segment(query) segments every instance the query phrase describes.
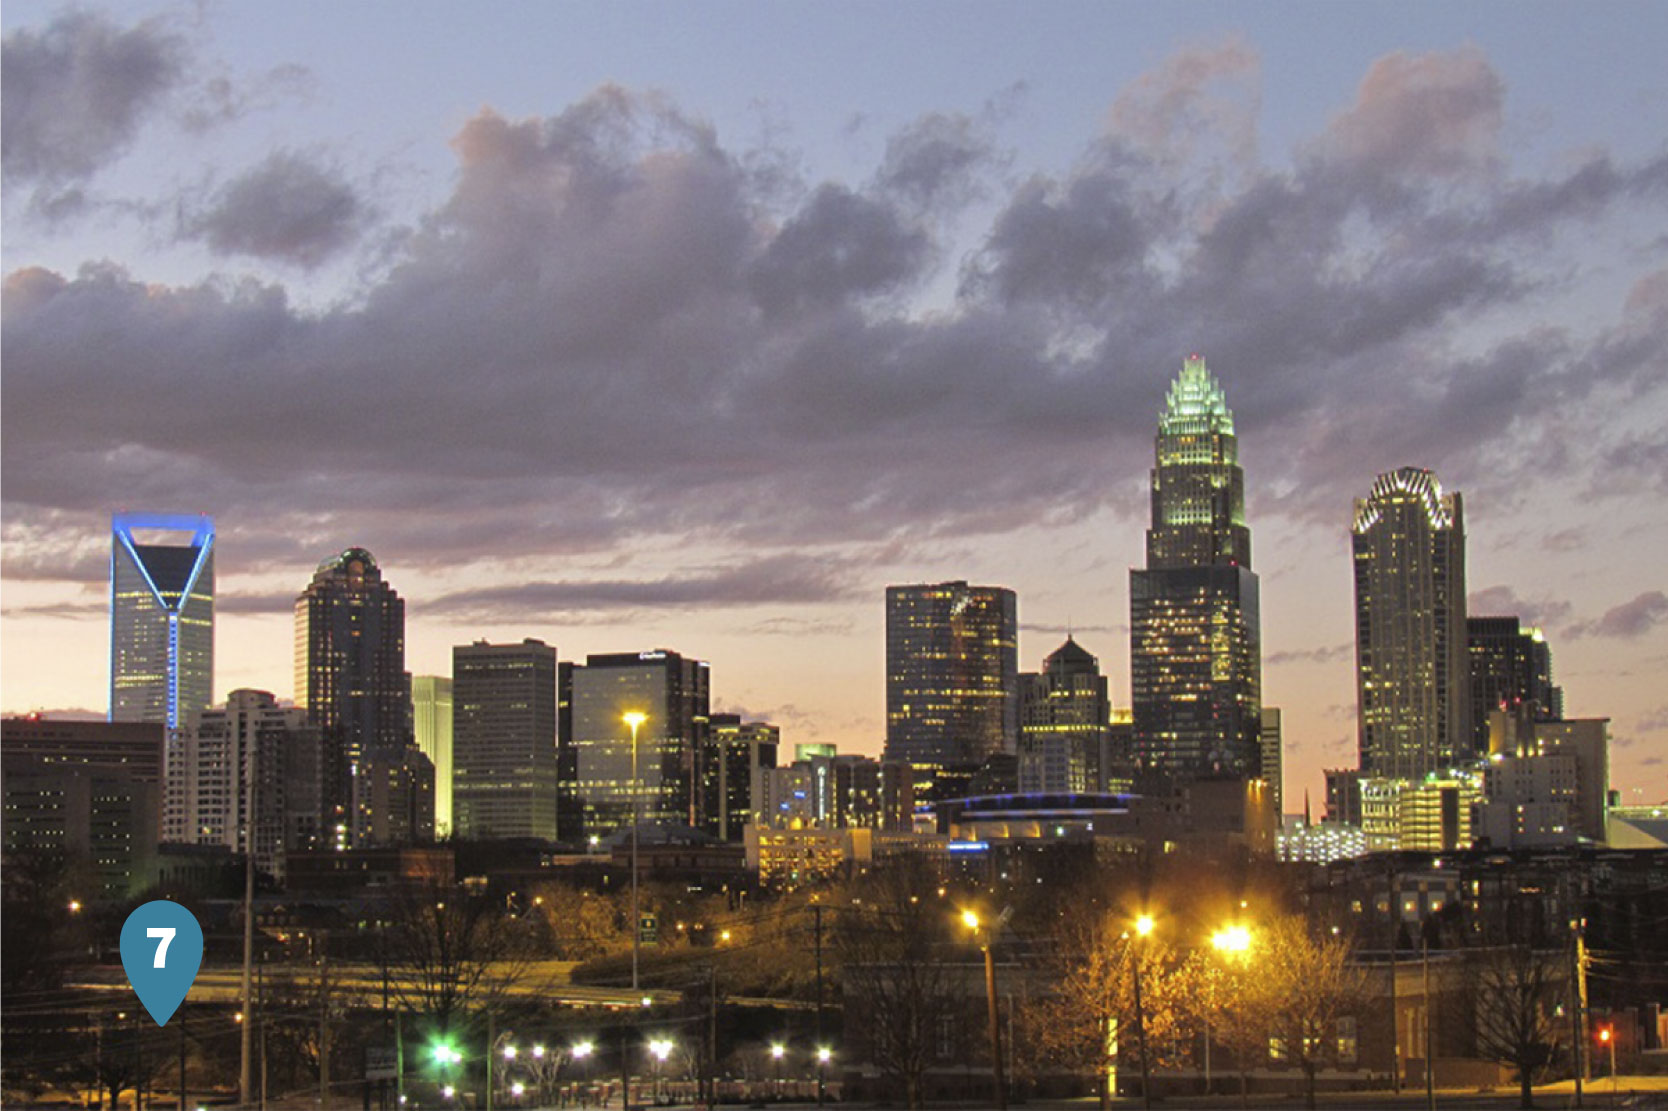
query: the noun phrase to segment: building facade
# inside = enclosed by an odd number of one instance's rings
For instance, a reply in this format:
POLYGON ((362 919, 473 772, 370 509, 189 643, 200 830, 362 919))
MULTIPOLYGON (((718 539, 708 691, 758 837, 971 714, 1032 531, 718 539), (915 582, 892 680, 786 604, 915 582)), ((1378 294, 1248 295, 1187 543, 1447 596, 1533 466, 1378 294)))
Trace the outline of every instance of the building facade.
POLYGON ((321 826, 322 750, 320 734, 303 708, 281 707, 269 692, 242 689, 232 692, 224 705, 198 711, 168 740, 162 838, 171 843, 223 846, 235 853, 244 853, 252 832, 257 869, 282 880, 285 851, 316 848, 326 840, 321 826))
POLYGON ((50 720, 32 716, 0 721, 0 833, 8 868, 28 854, 43 856, 56 870, 72 864, 86 864, 90 888, 78 894, 84 899, 125 900, 141 893, 152 881, 160 834, 165 730, 161 722, 140 723, 50 720))
POLYGON ((453 827, 453 726, 454 713, 453 682, 449 676, 413 676, 412 681, 413 729, 416 746, 430 760, 434 770, 434 813, 435 835, 443 839, 451 834, 453 827))
POLYGON ((519 644, 494 645, 483 641, 453 648, 453 800, 457 836, 466 838, 527 837, 556 840, 557 834, 557 651, 530 637, 519 644))
POLYGON ((324 818, 335 847, 366 844, 363 832, 354 830, 352 778, 361 759, 371 752, 400 755, 412 740, 410 684, 404 665, 405 603, 383 577, 373 554, 362 548, 350 548, 321 562, 311 582, 295 603, 295 702, 309 711, 323 738, 324 818))
POLYGON ((634 653, 589 655, 585 665, 562 669, 569 687, 560 694, 567 703, 571 733, 561 741, 574 771, 570 798, 585 837, 605 837, 632 824, 634 814, 644 824, 699 826, 703 762, 710 757, 710 677, 708 664, 664 649, 634 653), (645 715, 638 729, 635 755, 627 713, 645 715))
POLYGON ((1352 534, 1355 589, 1360 772, 1367 777, 1416 780, 1477 755, 1471 730, 1466 628, 1465 550, 1462 499, 1458 493, 1446 495, 1432 472, 1411 467, 1380 475, 1367 498, 1357 500, 1352 534))
POLYGON ((212 700, 214 632, 214 524, 208 516, 118 514, 112 517, 110 720, 116 722, 158 722, 175 729, 191 712, 207 707, 212 700))
POLYGON ((1473 752, 1481 756, 1489 751, 1490 714, 1499 710, 1512 710, 1521 705, 1533 705, 1532 715, 1538 720, 1557 720, 1563 716, 1562 690, 1553 684, 1550 647, 1540 629, 1522 626, 1518 617, 1467 617, 1466 625, 1473 752))
POLYGON ((955 582, 893 586, 886 590, 887 730, 885 757, 923 770, 976 766, 996 754, 1012 754, 1016 748, 1018 719, 1017 600, 1013 590, 955 582))
POLYGON ((1251 567, 1250 533, 1244 516, 1243 472, 1238 461, 1233 419, 1221 387, 1199 355, 1192 355, 1170 387, 1155 443, 1156 464, 1151 473, 1151 525, 1146 534, 1146 569, 1131 569, 1131 685, 1134 755, 1142 770, 1184 777, 1254 777, 1259 773, 1261 688, 1259 583, 1251 567))
POLYGON ((703 807, 706 831, 724 841, 741 841, 743 827, 761 821, 765 805, 767 774, 776 767, 780 741, 780 731, 777 726, 762 722, 744 722, 736 714, 711 714, 710 719, 710 742, 713 758, 707 762, 703 791, 706 797, 703 807))
POLYGON ((1069 638, 1045 659, 1041 672, 1020 675, 1020 723, 1018 788, 1021 793, 1085 793, 1103 790, 1102 754, 1107 750, 1111 710, 1108 680, 1100 671, 1096 657, 1069 638))

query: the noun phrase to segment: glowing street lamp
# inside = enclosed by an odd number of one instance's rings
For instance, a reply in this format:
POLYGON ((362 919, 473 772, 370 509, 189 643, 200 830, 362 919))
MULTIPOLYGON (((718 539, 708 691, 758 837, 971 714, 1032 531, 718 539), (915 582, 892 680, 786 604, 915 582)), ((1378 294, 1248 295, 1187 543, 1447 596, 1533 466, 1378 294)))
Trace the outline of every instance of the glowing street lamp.
POLYGON ((668 1039, 661 1038, 650 1041, 649 1046, 650 1051, 656 1062, 654 1078, 654 1088, 656 1103, 660 1102, 661 1096, 661 1070, 675 1047, 675 1043, 668 1039))
MULTIPOLYGON (((988 928, 981 932, 981 921, 976 911, 969 908, 962 911, 962 923, 975 934, 983 953, 987 994, 987 1003, 995 1096, 999 1111, 1007 1111, 1006 1087, 1001 1050, 999 1016, 995 977, 994 956, 994 929, 988 928)), ((999 919, 994 928, 1000 928, 1002 923, 999 919)))
MULTIPOLYGON (((1149 1111, 1151 1107, 1151 1093, 1148 1045, 1142 993, 1142 980, 1140 955, 1137 951, 1131 963, 1133 986, 1133 999, 1136 1013, 1137 1031, 1140 1048, 1143 1106, 1149 1111)), ((1152 916, 1144 913, 1138 916, 1133 923, 1136 939, 1144 939, 1154 932, 1155 922, 1152 916)))
MULTIPOLYGON (((1211 937, 1211 944, 1214 949, 1230 958, 1242 961, 1251 948, 1251 931, 1246 925, 1236 923, 1217 930, 1211 937)), ((1211 1084, 1210 1033, 1209 1013, 1207 1009, 1204 1026, 1204 1046, 1205 1090, 1209 1094, 1211 1084)), ((1242 1089, 1244 1082, 1244 1073, 1242 1069, 1242 1089)))
POLYGON ((781 1043, 773 1043, 770 1047, 770 1053, 775 1067, 775 1084, 776 1098, 780 1102, 782 1087, 782 1064, 786 1051, 786 1046, 781 1043))

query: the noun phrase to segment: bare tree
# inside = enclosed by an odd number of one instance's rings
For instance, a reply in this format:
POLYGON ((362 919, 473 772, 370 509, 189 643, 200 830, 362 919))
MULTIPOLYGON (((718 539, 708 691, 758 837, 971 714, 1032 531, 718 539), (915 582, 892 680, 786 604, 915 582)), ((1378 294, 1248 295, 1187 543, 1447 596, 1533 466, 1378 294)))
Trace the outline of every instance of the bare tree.
POLYGON ((1336 1062, 1340 1056, 1339 1021, 1358 1012, 1366 1000, 1363 974, 1349 963, 1348 944, 1336 937, 1314 938, 1301 918, 1285 918, 1261 931, 1256 978, 1248 1004, 1264 1016, 1267 1028, 1285 1056, 1300 1066, 1305 1078, 1306 1107, 1315 1107, 1315 1075, 1323 1065, 1336 1062))
POLYGON ((1561 952, 1537 951, 1526 945, 1510 945, 1475 951, 1473 958, 1474 1005, 1470 1014, 1476 1048, 1481 1056, 1515 1067, 1518 1077, 1521 1108, 1533 1108, 1533 1081, 1536 1073, 1550 1063, 1558 1051, 1565 1022, 1557 1017, 1557 1008, 1567 989, 1566 964, 1561 952))
POLYGON ((913 861, 880 870, 852 888, 853 898, 833 919, 832 938, 847 1015, 859 1015, 874 1063, 902 1085, 908 1108, 922 1107, 922 1078, 935 1059, 941 1024, 954 1021, 965 1009, 964 988, 974 980, 948 961, 953 949, 949 910, 935 894, 938 880, 927 868, 913 861))
POLYGON ((390 993, 403 1010, 427 1017, 437 1035, 448 1035, 469 1012, 496 1006, 525 973, 532 954, 530 921, 509 915, 497 901, 458 888, 430 886, 410 890, 398 898, 391 922, 382 929, 379 940, 381 962, 387 967, 390 993))

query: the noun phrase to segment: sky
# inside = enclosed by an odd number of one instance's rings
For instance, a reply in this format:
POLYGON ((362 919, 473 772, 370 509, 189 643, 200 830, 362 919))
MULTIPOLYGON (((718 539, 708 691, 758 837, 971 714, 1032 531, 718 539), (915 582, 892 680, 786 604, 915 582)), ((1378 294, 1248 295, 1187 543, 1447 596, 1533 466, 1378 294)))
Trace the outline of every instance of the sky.
POLYGON ((291 692, 292 604, 322 558, 367 546, 407 603, 409 669, 446 675, 453 644, 540 637, 564 657, 663 647, 711 661, 715 707, 778 722, 785 739, 877 754, 884 737, 884 586, 959 578, 1018 591, 1021 668, 1034 671, 1069 631, 1102 661, 1117 705, 1128 704, 1128 569, 1141 564, 1155 426, 1166 386, 1191 351, 1205 355, 1236 416, 1262 604, 1265 702, 1285 710, 1288 811, 1356 753, 1350 516, 1379 472, 1420 465, 1464 497, 1471 613, 1518 616, 1545 629, 1569 715, 1611 718, 1613 782, 1628 803, 1668 798, 1668 70, 1668 6, 1653 4, 666 3, 60 4, 10 0, 0 12, 4 287, 0 333, 0 710, 101 712, 107 707, 109 514, 116 511, 210 512, 218 525, 216 697, 243 686, 291 692))

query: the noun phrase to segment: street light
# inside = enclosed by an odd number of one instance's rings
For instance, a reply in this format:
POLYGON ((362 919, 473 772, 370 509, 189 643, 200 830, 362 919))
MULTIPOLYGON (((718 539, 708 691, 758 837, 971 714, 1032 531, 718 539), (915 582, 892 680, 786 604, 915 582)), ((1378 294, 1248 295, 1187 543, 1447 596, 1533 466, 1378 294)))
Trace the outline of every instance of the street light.
POLYGON ((816 1054, 818 1065, 818 1104, 822 1106, 825 1090, 825 1077, 826 1067, 832 1059, 832 1051, 827 1047, 819 1047, 816 1054))
POLYGON ((671 1040, 662 1038, 653 1040, 649 1044, 650 1051, 657 1062, 655 1072, 653 1088, 656 1102, 660 1102, 661 1096, 661 1068, 667 1060, 675 1046, 671 1040))
MULTIPOLYGON (((1151 1106, 1150 1074, 1147 1035, 1143 1004, 1140 954, 1138 950, 1133 955, 1131 966, 1133 985, 1133 999, 1136 1013, 1137 1031, 1140 1050, 1143 1106, 1149 1111, 1151 1106)), ((1147 938, 1155 929, 1155 921, 1150 914, 1140 914, 1133 923, 1136 939, 1147 938)))
POLYGON ((1617 1086, 1617 1076, 1615 1050, 1615 1040, 1612 1026, 1606 1026, 1599 1030, 1598 1035, 1600 1042, 1608 1047, 1609 1055, 1609 1072, 1612 1083, 1613 1104, 1617 1086))
MULTIPOLYGON (((1251 930, 1243 924, 1232 924, 1216 931, 1210 938, 1212 947, 1227 958, 1237 960, 1243 959, 1251 947, 1251 930)), ((1207 1007, 1205 1018, 1204 1038, 1205 1090, 1209 1095, 1211 1084, 1210 1034, 1209 1011, 1207 1007)), ((1245 1075, 1242 1068, 1241 1073, 1243 1099, 1245 1075)))
POLYGON ((962 913, 963 924, 974 933, 983 953, 987 994, 987 1003, 995 1096, 999 1111, 1007 1111, 1007 1100, 1000 1041, 999 1014, 995 978, 994 955, 994 930, 1002 924, 1001 918, 992 928, 985 929, 981 934, 981 921, 975 910, 965 909, 962 913))
MULTIPOLYGON (((631 741, 631 813, 632 819, 630 836, 631 880, 632 991, 635 995, 640 989, 639 967, 640 963, 641 923, 639 885, 639 834, 640 812, 639 751, 639 729, 648 718, 644 712, 633 710, 623 714, 622 719, 629 728, 631 741)), ((631 1071, 627 1046, 622 1032, 622 1108, 629 1108, 631 1071)), ((643 1006, 647 1006, 649 1001, 645 997, 643 1006)))
POLYGON ((622 715, 622 720, 629 726, 631 738, 631 782, 632 804, 631 855, 633 949, 632 954, 632 988, 634 993, 639 990, 639 970, 641 925, 639 895, 639 854, 640 792, 638 753, 640 727, 647 719, 647 715, 639 711, 630 711, 622 715))
POLYGON ((781 1043, 773 1043, 769 1049, 775 1066, 775 1097, 780 1102, 782 1090, 782 1081, 781 1077, 782 1063, 787 1048, 781 1043))

